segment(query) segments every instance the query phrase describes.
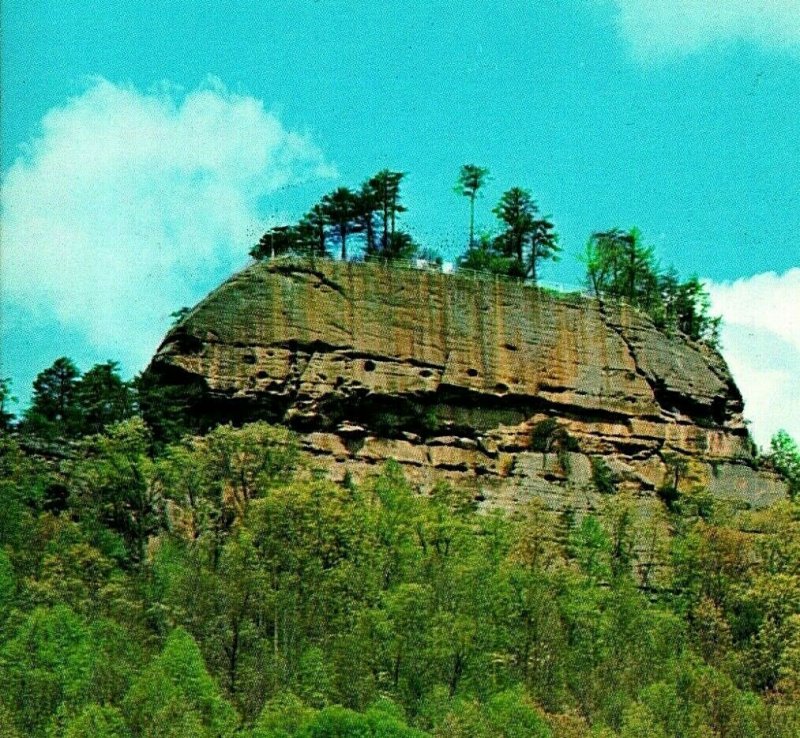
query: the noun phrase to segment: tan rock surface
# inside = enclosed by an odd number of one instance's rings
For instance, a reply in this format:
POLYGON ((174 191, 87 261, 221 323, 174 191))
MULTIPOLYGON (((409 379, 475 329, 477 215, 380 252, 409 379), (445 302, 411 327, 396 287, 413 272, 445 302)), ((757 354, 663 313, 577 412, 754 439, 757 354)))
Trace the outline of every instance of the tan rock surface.
POLYGON ((659 332, 647 317, 631 309, 579 297, 566 297, 507 281, 324 260, 313 266, 288 262, 258 263, 231 278, 200 303, 163 341, 149 369, 168 382, 193 382, 203 387, 204 399, 197 412, 213 407, 216 418, 238 420, 264 418, 297 428, 316 464, 338 479, 347 471, 358 479, 387 459, 396 459, 423 490, 442 478, 467 487, 488 505, 513 506, 535 494, 554 510, 593 506, 590 454, 608 458, 620 482, 651 500, 668 475, 665 460, 675 454, 718 469, 704 481, 714 494, 763 505, 781 493, 781 483, 754 471, 741 398, 722 357, 708 347, 659 332), (538 423, 554 417, 575 441, 569 470, 559 469, 557 453, 540 454, 531 445, 538 423))

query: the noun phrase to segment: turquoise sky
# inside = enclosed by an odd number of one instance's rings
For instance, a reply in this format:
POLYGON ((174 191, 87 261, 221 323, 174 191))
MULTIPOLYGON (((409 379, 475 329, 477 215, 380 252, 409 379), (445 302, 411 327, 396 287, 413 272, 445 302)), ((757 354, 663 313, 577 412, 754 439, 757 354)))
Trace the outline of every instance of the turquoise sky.
MULTIPOLYGON (((565 258, 547 269, 546 278, 573 283, 582 278, 576 255, 593 229, 638 226, 664 262, 719 283, 767 272, 784 273, 800 263, 800 6, 779 0, 774 10, 754 10, 743 0, 686 0, 681 15, 650 0, 564 0, 560 2, 360 2, 350 0, 236 2, 159 0, 93 3, 71 0, 5 0, 2 5, 2 168, 6 176, 23 153, 30 173, 39 167, 29 146, 36 137, 49 144, 43 116, 83 98, 97 76, 145 97, 167 82, 175 105, 213 75, 228 94, 261 101, 287 131, 301 134, 322 160, 315 172, 336 168, 339 177, 297 176, 257 194, 256 213, 264 219, 297 215, 336 183, 355 185, 383 166, 407 171, 405 226, 421 241, 453 257, 465 242, 466 202, 451 191, 459 166, 470 161, 490 168, 493 179, 478 207, 478 225, 492 226, 491 208, 503 190, 515 184, 530 188, 561 234, 565 258)), ((119 357, 128 373, 141 369, 143 355, 92 336, 86 325, 52 303, 66 298, 56 291, 34 309, 35 286, 18 290, 14 273, 4 294, 4 373, 13 375, 19 395, 35 373, 64 352, 83 362, 119 357)), ((243 261, 250 243, 244 239, 201 268, 174 308, 197 298, 243 261)), ((63 243, 64 269, 70 270, 69 244, 63 243)), ((24 271, 35 284, 36 269, 24 271)))

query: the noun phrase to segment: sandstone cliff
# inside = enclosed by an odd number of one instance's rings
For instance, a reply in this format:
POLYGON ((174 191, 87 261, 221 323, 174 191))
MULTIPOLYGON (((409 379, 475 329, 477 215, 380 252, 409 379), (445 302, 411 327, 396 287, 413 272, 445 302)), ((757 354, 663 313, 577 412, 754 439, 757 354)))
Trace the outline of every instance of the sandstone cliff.
POLYGON ((467 488, 486 505, 510 506, 536 495, 552 510, 587 510, 599 505, 598 463, 619 489, 628 489, 645 509, 663 505, 655 491, 676 481, 679 489, 701 486, 744 505, 760 507, 783 495, 783 486, 774 476, 753 470, 751 445, 742 416, 742 399, 721 356, 706 346, 659 332, 647 317, 631 309, 578 296, 561 296, 511 282, 362 264, 321 261, 313 265, 285 262, 259 263, 234 276, 207 297, 165 337, 148 371, 168 382, 197 384, 204 396, 197 410, 219 420, 267 419, 297 428, 314 463, 338 479, 348 473, 359 478, 389 458, 397 460, 423 492, 442 478, 467 488))

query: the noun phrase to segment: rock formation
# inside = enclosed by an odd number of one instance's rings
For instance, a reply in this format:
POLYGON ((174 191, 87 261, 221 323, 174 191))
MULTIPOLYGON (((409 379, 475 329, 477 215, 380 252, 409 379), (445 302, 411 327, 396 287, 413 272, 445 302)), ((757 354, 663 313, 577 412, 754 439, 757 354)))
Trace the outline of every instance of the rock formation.
POLYGON ((603 478, 634 495, 644 511, 663 506, 658 489, 701 487, 744 506, 762 507, 785 494, 782 483, 769 473, 754 470, 751 444, 742 415, 742 399, 721 356, 707 346, 660 332, 646 316, 632 309, 579 296, 564 296, 508 281, 328 260, 316 262, 282 261, 256 264, 235 275, 201 302, 165 337, 148 371, 164 382, 200 386, 203 398, 195 410, 218 420, 266 419, 296 428, 313 463, 335 478, 362 477, 394 458, 422 492, 444 479, 467 489, 485 506, 513 507, 534 495, 553 511, 594 509, 604 494, 603 478))

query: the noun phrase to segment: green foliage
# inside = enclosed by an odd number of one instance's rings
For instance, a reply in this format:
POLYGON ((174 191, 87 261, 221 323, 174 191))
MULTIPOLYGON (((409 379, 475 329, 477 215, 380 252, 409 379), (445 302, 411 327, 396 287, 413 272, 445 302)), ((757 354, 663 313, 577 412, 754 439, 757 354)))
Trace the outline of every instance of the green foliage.
POLYGON ((453 191, 468 198, 470 202, 470 211, 469 238, 468 245, 470 249, 474 247, 475 242, 474 235, 474 209, 475 201, 479 191, 483 188, 488 181, 489 177, 489 169, 472 164, 466 164, 461 167, 457 181, 453 191))
POLYGON ((513 257, 505 256, 502 251, 498 249, 495 240, 487 234, 481 234, 478 240, 472 244, 458 260, 457 265, 460 270, 467 270, 508 277, 522 277, 516 261, 513 257))
POLYGON ((133 683, 123 703, 123 709, 133 733, 150 738, 222 738, 235 735, 239 718, 232 707, 222 696, 212 677, 207 672, 200 652, 193 638, 183 630, 177 628, 168 637, 163 650, 147 667, 133 683))
POLYGON ((786 431, 780 430, 772 437, 770 446, 771 454, 769 458, 777 471, 785 478, 788 484, 789 495, 793 500, 800 492, 800 451, 797 444, 786 431))
POLYGON ((512 261, 513 267, 508 276, 530 277, 535 284, 537 277, 537 264, 542 259, 557 259, 557 254, 560 249, 553 225, 547 217, 541 217, 539 209, 529 191, 515 186, 504 193, 493 211, 505 228, 496 240, 495 246, 504 257, 512 261))
MULTIPOLYGON (((260 423, 237 428, 227 426, 156 449, 143 422, 134 418, 74 445, 74 458, 54 464, 25 454, 8 433, 0 439, 0 532, 0 735, 19 736, 402 736, 754 736, 789 738, 800 723, 800 517, 791 499, 772 509, 734 513, 691 505, 690 470, 677 469, 681 516, 670 515, 669 560, 651 580, 641 570, 642 556, 650 556, 645 524, 623 493, 604 497, 600 513, 558 517, 534 500, 514 516, 476 511, 471 491, 443 484, 420 496, 394 463, 363 484, 333 484, 299 463, 296 441, 289 432, 260 423)), ((531 446, 556 453, 571 444, 551 418, 532 431, 531 446)))
POLYGON ((89 704, 81 712, 68 721, 61 735, 65 738, 128 738, 130 733, 119 709, 114 707, 89 704))
POLYGON ((548 418, 536 423, 531 430, 530 446, 531 450, 543 453, 548 453, 556 451, 579 451, 579 444, 555 418, 548 418))
POLYGON ((65 357, 61 357, 50 367, 39 373, 34 381, 31 405, 24 413, 21 430, 48 440, 71 438, 100 432, 107 426, 130 417, 134 411, 135 402, 132 387, 120 378, 117 363, 112 361, 95 365, 82 376, 73 362, 65 357))
POLYGON ((346 260, 348 255, 347 248, 347 237, 358 230, 357 217, 359 205, 356 193, 345 187, 340 187, 324 196, 321 202, 322 210, 330 226, 334 238, 339 241, 341 249, 341 260, 346 260))
POLYGON ((148 455, 151 444, 148 428, 139 417, 110 427, 107 435, 92 436, 84 441, 80 447, 78 460, 73 463, 71 470, 71 503, 80 514, 87 530, 92 531, 102 547, 103 533, 107 530, 120 537, 125 547, 127 560, 138 564, 144 561, 147 539, 159 529, 163 513, 157 491, 149 482, 151 463, 148 455))
POLYGON ((61 436, 72 436, 77 430, 80 420, 76 399, 76 392, 80 374, 74 363, 66 357, 60 357, 48 368, 39 373, 33 382, 33 392, 31 404, 24 414, 23 429, 46 438, 61 436))
POLYGON ((586 267, 586 282, 596 297, 621 300, 648 313, 659 327, 668 331, 679 331, 694 340, 701 340, 713 345, 717 345, 720 319, 710 315, 710 298, 703 284, 694 276, 681 284, 674 269, 662 272, 655 259, 653 249, 643 244, 640 230, 633 228, 626 232, 616 228, 596 233, 589 239, 582 258, 586 267))
POLYGON ((44 734, 44 730, 51 717, 61 705, 79 706, 89 698, 96 655, 88 628, 80 618, 66 606, 59 605, 53 608, 38 608, 32 611, 12 629, 0 652, 0 690, 4 701, 14 712, 17 729, 26 736, 39 736, 44 734))
POLYGON ((80 434, 94 434, 102 432, 106 427, 130 417, 133 413, 134 405, 132 388, 120 378, 118 362, 109 361, 94 366, 81 377, 76 389, 76 402, 81 418, 80 434))
POLYGON ((0 378, 0 432, 9 430, 13 422, 15 415, 10 411, 9 407, 12 403, 16 402, 16 398, 11 393, 11 382, 10 378, 0 378))
POLYGON ((594 456, 590 457, 592 476, 592 481, 596 490, 602 494, 614 494, 616 489, 613 472, 603 458, 599 456, 594 456))
POLYGON ((197 384, 177 385, 164 382, 157 376, 149 372, 144 372, 135 377, 132 383, 135 393, 138 412, 152 432, 154 444, 160 447, 168 443, 178 441, 184 434, 201 431, 202 426, 192 411, 202 398, 202 390, 197 384))
POLYGON ((401 204, 400 185, 405 173, 383 169, 363 183, 357 192, 345 187, 340 187, 327 194, 295 224, 275 226, 266 231, 249 252, 251 257, 260 260, 288 255, 305 256, 312 259, 329 256, 328 240, 339 243, 341 260, 346 260, 352 256, 351 237, 361 236, 364 259, 386 261, 412 259, 420 248, 410 234, 397 229, 397 216, 407 209, 401 204))
POLYGON ((360 206, 359 210, 362 215, 362 230, 366 237, 365 256, 370 257, 376 256, 386 260, 397 258, 410 258, 413 254, 413 241, 408 234, 399 234, 396 229, 397 215, 407 210, 400 202, 400 184, 406 174, 385 169, 379 172, 362 185, 360 206), (374 216, 378 217, 381 223, 380 239, 375 239, 374 226, 370 225, 374 216))

